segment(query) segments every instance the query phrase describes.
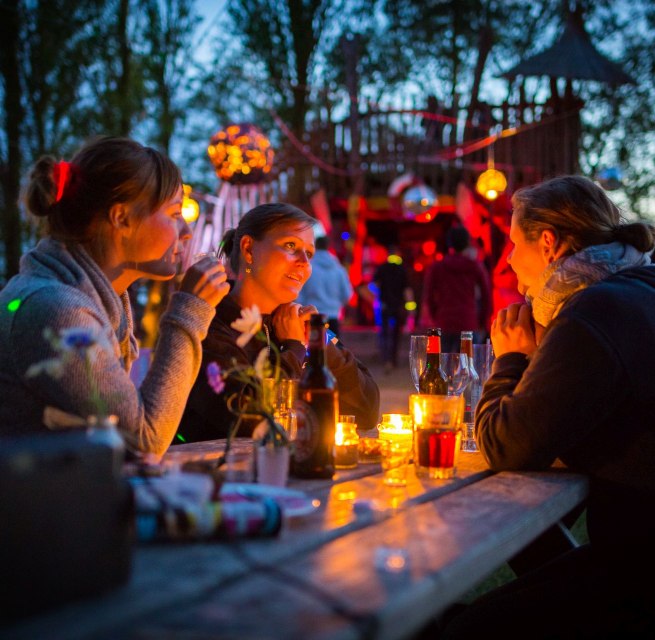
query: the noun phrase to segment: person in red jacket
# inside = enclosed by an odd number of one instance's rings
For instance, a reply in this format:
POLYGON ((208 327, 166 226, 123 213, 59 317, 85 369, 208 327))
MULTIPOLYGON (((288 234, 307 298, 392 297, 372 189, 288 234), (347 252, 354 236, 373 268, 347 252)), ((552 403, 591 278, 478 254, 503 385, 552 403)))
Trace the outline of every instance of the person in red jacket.
POLYGON ((464 330, 474 331, 474 342, 479 343, 483 342, 489 327, 491 308, 491 291, 488 273, 481 263, 467 256, 466 252, 470 244, 470 236, 465 227, 458 226, 449 228, 446 237, 448 253, 441 261, 434 262, 427 271, 423 291, 423 304, 427 306, 433 325, 442 329, 442 352, 458 352, 460 345, 460 333, 464 330))

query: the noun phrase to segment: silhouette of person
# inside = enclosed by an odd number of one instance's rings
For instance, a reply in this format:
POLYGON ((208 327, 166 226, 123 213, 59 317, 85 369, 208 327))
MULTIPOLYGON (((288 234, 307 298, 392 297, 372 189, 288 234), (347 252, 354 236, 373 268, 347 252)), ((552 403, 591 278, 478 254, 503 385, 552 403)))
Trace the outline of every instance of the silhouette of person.
POLYGON ((423 293, 423 304, 427 306, 433 324, 442 329, 442 351, 447 352, 459 352, 461 330, 474 330, 474 340, 479 343, 484 339, 489 328, 491 309, 491 291, 488 273, 481 263, 467 255, 470 250, 470 236, 465 227, 457 226, 449 229, 446 235, 448 253, 443 259, 432 264, 427 271, 423 293))
POLYGON ((381 321, 380 336, 380 350, 386 373, 398 366, 398 352, 400 336, 407 317, 405 303, 413 299, 413 295, 405 268, 402 263, 402 259, 395 247, 390 247, 386 263, 380 265, 376 271, 373 280, 377 287, 381 321))
POLYGON ((304 285, 298 296, 297 301, 304 306, 311 305, 315 306, 319 312, 327 315, 329 328, 339 337, 339 321, 343 308, 352 296, 353 290, 347 271, 336 257, 329 250, 329 240, 327 236, 318 236, 315 241, 316 252, 311 262, 312 274, 304 285))

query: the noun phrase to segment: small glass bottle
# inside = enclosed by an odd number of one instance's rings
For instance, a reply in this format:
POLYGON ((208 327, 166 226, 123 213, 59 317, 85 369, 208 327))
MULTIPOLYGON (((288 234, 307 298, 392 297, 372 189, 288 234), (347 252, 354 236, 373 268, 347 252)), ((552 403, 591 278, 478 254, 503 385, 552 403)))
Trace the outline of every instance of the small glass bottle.
POLYGON ((438 395, 447 395, 448 391, 448 386, 445 373, 444 373, 440 363, 441 343, 441 328, 428 329, 427 335, 428 335, 426 351, 426 364, 424 369, 419 378, 419 393, 423 394, 438 395))
POLYGON ((464 419, 464 430, 460 448, 464 451, 478 451, 474 436, 474 423, 475 411, 481 395, 482 389, 480 378, 474 366, 473 351, 473 331, 461 331, 460 353, 467 354, 469 375, 469 381, 463 393, 465 402, 464 419))

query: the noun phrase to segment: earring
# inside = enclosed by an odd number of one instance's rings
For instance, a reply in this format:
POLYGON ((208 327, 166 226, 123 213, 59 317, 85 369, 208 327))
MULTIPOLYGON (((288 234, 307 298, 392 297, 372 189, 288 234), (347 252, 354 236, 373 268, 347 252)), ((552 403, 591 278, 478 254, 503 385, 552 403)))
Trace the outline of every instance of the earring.
POLYGON ((245 270, 246 274, 251 274, 252 272, 252 267, 248 266, 247 266, 245 270))

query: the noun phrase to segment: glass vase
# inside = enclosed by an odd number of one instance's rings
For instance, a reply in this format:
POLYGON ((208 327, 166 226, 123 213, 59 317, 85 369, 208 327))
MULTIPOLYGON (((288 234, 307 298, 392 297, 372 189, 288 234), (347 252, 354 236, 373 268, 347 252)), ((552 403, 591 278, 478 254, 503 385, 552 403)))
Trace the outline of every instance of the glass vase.
POLYGON ((290 451, 289 447, 285 445, 279 446, 274 446, 271 442, 257 447, 257 483, 282 487, 286 485, 289 473, 290 451))

